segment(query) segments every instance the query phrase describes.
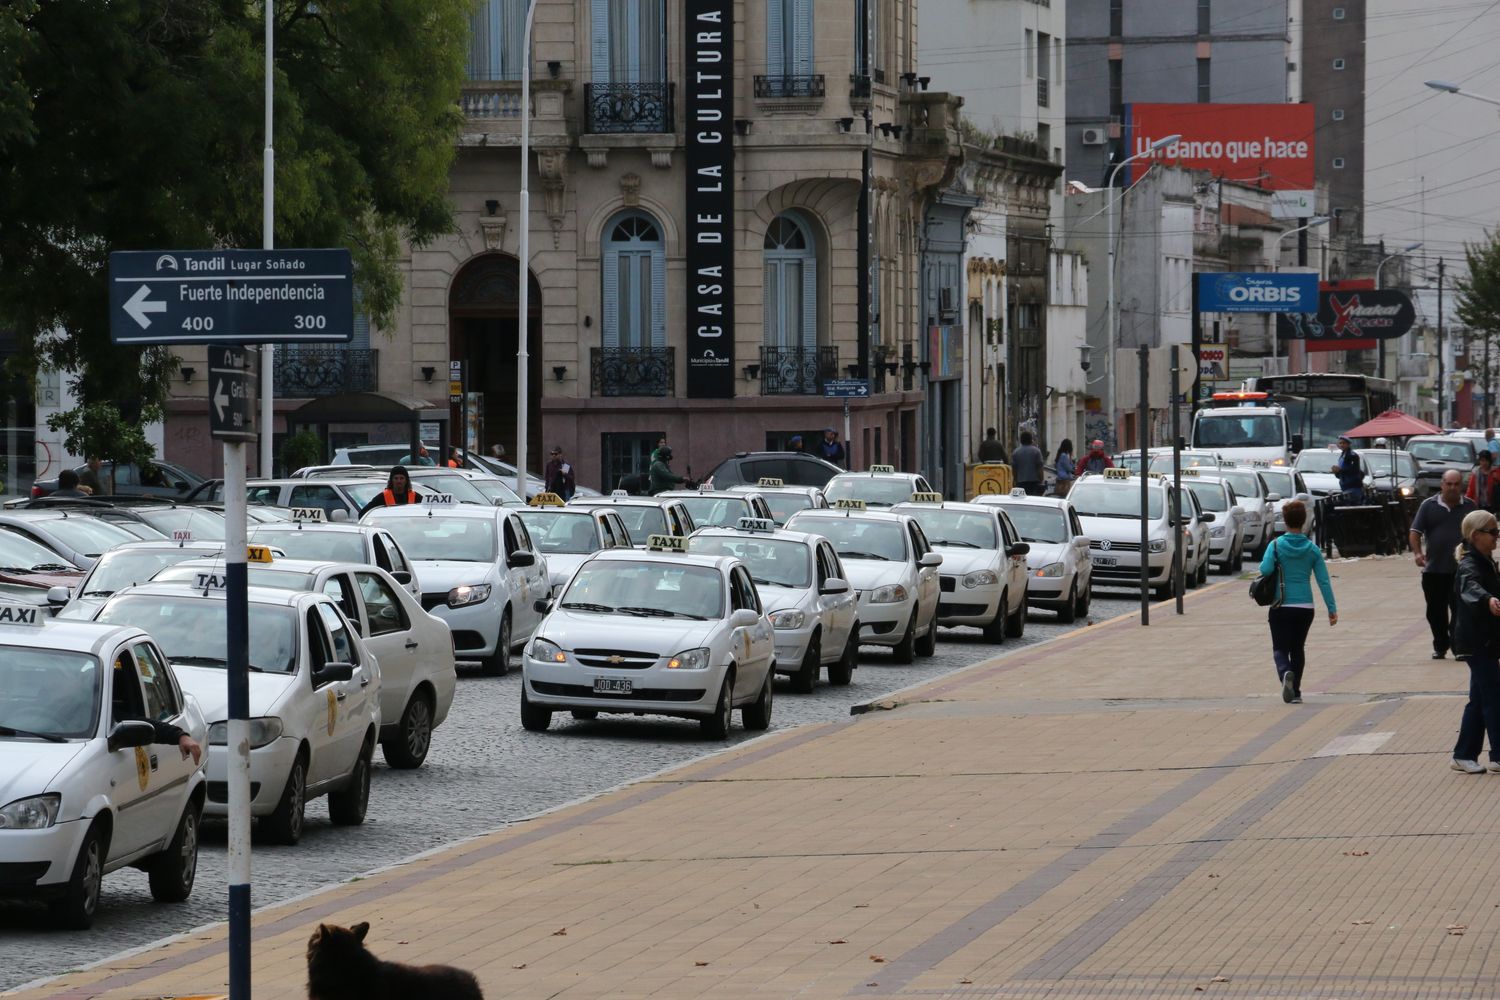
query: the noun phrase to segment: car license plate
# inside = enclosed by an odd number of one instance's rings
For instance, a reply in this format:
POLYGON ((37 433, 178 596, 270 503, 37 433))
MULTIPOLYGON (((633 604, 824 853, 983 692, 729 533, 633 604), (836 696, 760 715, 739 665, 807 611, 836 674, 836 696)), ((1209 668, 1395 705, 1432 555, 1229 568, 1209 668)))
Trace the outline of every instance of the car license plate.
POLYGON ((1112 567, 1117 565, 1118 561, 1117 557, 1110 557, 1094 556, 1092 565, 1104 567, 1112 567))
POLYGON ((593 682, 594 693, 631 694, 634 686, 631 678, 616 678, 596 677, 593 682))

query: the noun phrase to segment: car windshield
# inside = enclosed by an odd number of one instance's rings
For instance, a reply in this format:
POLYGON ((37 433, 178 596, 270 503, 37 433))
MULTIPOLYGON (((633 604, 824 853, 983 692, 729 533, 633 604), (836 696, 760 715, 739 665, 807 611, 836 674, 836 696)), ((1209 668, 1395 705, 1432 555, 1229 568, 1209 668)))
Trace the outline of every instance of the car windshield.
MULTIPOLYGON (((1180 457, 1180 464, 1182 468, 1219 468, 1219 460, 1215 455, 1198 453, 1198 454, 1183 452, 1180 457)), ((1152 457, 1149 471, 1156 472, 1170 473, 1174 467, 1173 455, 1169 452, 1152 457)))
POLYGON ((497 554, 495 521, 490 517, 400 516, 381 516, 382 508, 371 513, 371 520, 387 529, 410 560, 494 563, 497 554))
POLYGON ((697 554, 732 556, 744 562, 756 584, 795 588, 810 587, 811 552, 807 545, 801 542, 761 536, 695 535, 689 541, 689 550, 697 554))
POLYGON ((1475 454, 1471 445, 1466 442, 1438 441, 1410 441, 1407 449, 1412 457, 1419 461, 1428 462, 1439 462, 1447 464, 1468 466, 1475 463, 1475 454))
POLYGON ((145 549, 118 549, 107 552, 100 558, 84 581, 81 590, 81 597, 106 597, 125 588, 153 580, 163 569, 188 560, 201 557, 205 554, 202 550, 171 547, 145 549))
MULTIPOLYGON (((102 622, 133 625, 148 631, 172 663, 195 666, 223 666, 227 663, 226 603, 221 597, 173 596, 126 594, 110 600, 97 619, 102 622)), ((252 602, 249 606, 249 663, 252 670, 277 673, 293 673, 296 669, 296 615, 293 608, 252 602)))
POLYGON ((1204 448, 1280 448, 1286 446, 1286 436, 1282 417, 1266 414, 1246 414, 1229 411, 1200 411, 1193 428, 1193 446, 1204 448))
POLYGON ((666 518, 663 509, 657 505, 637 504, 621 504, 613 506, 629 532, 633 545, 646 545, 649 535, 668 533, 666 518))
POLYGON ((1418 472, 1415 460, 1410 454, 1399 452, 1392 453, 1373 450, 1360 451, 1361 459, 1370 475, 1377 477, 1390 476, 1393 462, 1397 478, 1415 478, 1418 472))
POLYGON ((377 480, 347 485, 341 487, 343 491, 358 508, 362 508, 385 489, 385 484, 377 480))
POLYGON ((1056 508, 1025 504, 1004 504, 1003 508, 1023 541, 1034 543, 1064 543, 1068 536, 1068 527, 1062 511, 1056 508))
POLYGON ((662 561, 634 561, 597 559, 584 563, 559 600, 559 608, 569 610, 630 615, 641 617, 679 617, 705 620, 721 618, 723 614, 723 586, 718 569, 699 566, 677 565, 662 561))
MULTIPOLYGON (((1139 518, 1141 514, 1140 486, 1138 482, 1110 484, 1096 481, 1087 481, 1076 484, 1067 496, 1080 516, 1119 518, 1139 518)), ((1164 495, 1162 490, 1151 487, 1148 491, 1148 517, 1153 521, 1163 516, 1164 495)))
POLYGON ((1336 449, 1307 449, 1299 453, 1294 464, 1296 471, 1306 473, 1331 473, 1332 467, 1338 462, 1340 452, 1336 449))
POLYGON ((795 520, 794 528, 823 536, 831 542, 842 559, 870 559, 886 561, 904 561, 907 557, 906 532, 900 523, 889 521, 877 521, 855 517, 818 517, 795 520))
POLYGON ((932 507, 915 506, 901 510, 918 521, 932 546, 980 549, 994 549, 999 547, 998 520, 993 513, 977 513, 970 511, 955 511, 932 507))
POLYGON ((32 733, 51 738, 89 738, 95 734, 100 703, 102 675, 97 657, 78 652, 7 645, 0 659, 0 740, 30 739, 32 733))
POLYGON ((146 508, 137 510, 138 514, 156 530, 169 537, 176 531, 189 531, 193 539, 209 541, 223 541, 225 533, 225 518, 214 512, 185 507, 171 508, 146 508))
POLYGON ((481 478, 467 480, 474 489, 489 499, 492 504, 502 504, 521 503, 521 499, 512 489, 499 479, 481 478))
POLYGON ((518 513, 538 549, 544 554, 588 554, 599 550, 601 545, 594 515, 588 511, 546 510, 527 509, 518 513))
POLYGON ((251 529, 248 540, 252 543, 273 546, 282 550, 287 558, 335 562, 366 563, 370 561, 363 536, 355 531, 345 530, 323 530, 315 526, 276 525, 251 529))
POLYGON ((1262 470, 1260 474, 1267 485, 1268 493, 1275 493, 1284 499, 1289 498, 1299 491, 1294 480, 1294 474, 1291 470, 1277 469, 1262 470))
POLYGON ((417 472, 410 477, 413 483, 427 488, 435 492, 451 494, 456 502, 489 505, 493 504, 491 498, 476 488, 470 480, 454 473, 425 474, 417 472))
POLYGON ((114 546, 140 540, 137 536, 119 527, 91 517, 74 516, 49 519, 45 524, 39 526, 52 534, 66 546, 89 557, 97 557, 114 546))
POLYGON ((774 519, 778 525, 784 525, 789 518, 800 510, 811 509, 813 505, 812 497, 806 494, 783 494, 762 494, 770 509, 774 519))
POLYGON ((44 572, 50 570, 73 570, 73 565, 64 561, 54 552, 28 538, 10 531, 0 531, 0 569, 16 572, 44 572))
POLYGON ((693 496, 679 498, 688 509, 696 525, 700 526, 733 527, 740 518, 754 515, 747 499, 742 497, 693 496))
POLYGON ((1230 504, 1222 486, 1216 483, 1196 482, 1189 482, 1185 484, 1197 499, 1201 508, 1206 511, 1221 512, 1229 510, 1230 504))
POLYGON ((1261 486, 1260 476, 1253 472, 1222 469, 1217 475, 1230 484, 1238 498, 1258 498, 1263 497, 1265 492, 1261 486))
POLYGON ((856 474, 840 476, 831 479, 825 488, 825 494, 830 502, 839 499, 860 499, 871 505, 891 506, 898 503, 908 502, 916 491, 911 481, 903 477, 887 477, 856 474))

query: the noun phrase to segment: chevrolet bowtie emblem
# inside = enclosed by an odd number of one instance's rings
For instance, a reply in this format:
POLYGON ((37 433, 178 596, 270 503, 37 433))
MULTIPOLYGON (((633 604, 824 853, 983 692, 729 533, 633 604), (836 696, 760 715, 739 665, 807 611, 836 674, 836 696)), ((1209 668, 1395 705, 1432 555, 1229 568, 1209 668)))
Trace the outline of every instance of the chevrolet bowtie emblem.
POLYGON ((608 662, 612 664, 619 664, 624 662, 624 657, 617 654, 613 654, 608 658, 608 662))

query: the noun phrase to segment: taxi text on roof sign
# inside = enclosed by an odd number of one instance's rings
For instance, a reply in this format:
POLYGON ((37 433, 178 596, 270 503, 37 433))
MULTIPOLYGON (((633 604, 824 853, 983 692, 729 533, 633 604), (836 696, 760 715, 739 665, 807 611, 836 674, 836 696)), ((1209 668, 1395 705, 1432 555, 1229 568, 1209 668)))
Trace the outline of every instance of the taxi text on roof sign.
POLYGON ((610 492, 610 497, 626 497, 630 496, 629 492, 623 489, 616 489, 610 492))
POLYGON ((194 581, 194 589, 205 591, 211 591, 222 592, 227 591, 227 576, 221 573, 203 571, 195 574, 194 581))
POLYGON ((300 523, 304 522, 321 523, 325 521, 325 512, 322 508, 294 507, 290 509, 292 521, 300 523))
POLYGON ((764 488, 780 488, 784 486, 784 479, 773 477, 760 477, 757 482, 758 486, 764 488))
POLYGON ((193 539, 192 531, 187 529, 174 529, 171 534, 171 541, 181 544, 190 543, 193 539))
POLYGON ((665 551, 676 552, 686 552, 688 548, 686 537, 658 534, 648 535, 647 545, 648 551, 661 552, 665 551))
POLYGON ((565 501, 558 494, 550 492, 543 492, 536 495, 527 502, 531 506, 565 506, 565 501))
POLYGON ((873 473, 894 473, 896 470, 893 465, 881 464, 870 465, 868 472, 873 473))
POLYGON ((865 501, 859 499, 843 498, 835 499, 833 506, 838 509, 853 510, 866 510, 866 505, 865 501))
POLYGON ((736 527, 741 530, 751 531, 770 532, 774 531, 776 527, 774 520, 764 518, 742 517, 737 520, 736 527))
POLYGON ((1121 468, 1107 468, 1103 470, 1104 479, 1127 479, 1131 478, 1131 473, 1129 469, 1121 468))
POLYGON ((450 493, 437 493, 425 495, 421 498, 424 505, 435 506, 450 506, 454 504, 454 496, 450 493))
POLYGON ((916 503, 940 504, 944 501, 942 494, 937 492, 914 492, 911 496, 911 502, 916 503))
POLYGON ((1181 470, 1182 475, 1187 476, 1197 476, 1201 475, 1199 467, 1188 467, 1181 470))
POLYGON ((260 546, 252 545, 247 547, 247 562, 268 564, 273 562, 272 549, 266 546, 260 546))
POLYGON ((10 626, 39 627, 44 623, 38 607, 14 605, 0 605, 0 626, 10 626))

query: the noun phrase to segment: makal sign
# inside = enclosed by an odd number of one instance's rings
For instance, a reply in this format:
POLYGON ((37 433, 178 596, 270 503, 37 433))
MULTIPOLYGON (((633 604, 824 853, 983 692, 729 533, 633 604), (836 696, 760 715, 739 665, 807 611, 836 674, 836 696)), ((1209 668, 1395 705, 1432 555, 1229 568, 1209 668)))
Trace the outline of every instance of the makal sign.
POLYGON ((686 395, 691 398, 732 398, 734 394, 734 256, 733 43, 734 0, 686 0, 684 7, 685 71, 684 130, 685 134, 687 259, 690 263, 686 294, 687 320, 686 395))
POLYGON ((1233 272, 1229 273, 1201 273, 1197 274, 1199 297, 1198 310, 1202 313, 1305 313, 1318 302, 1319 278, 1314 273, 1233 272))

